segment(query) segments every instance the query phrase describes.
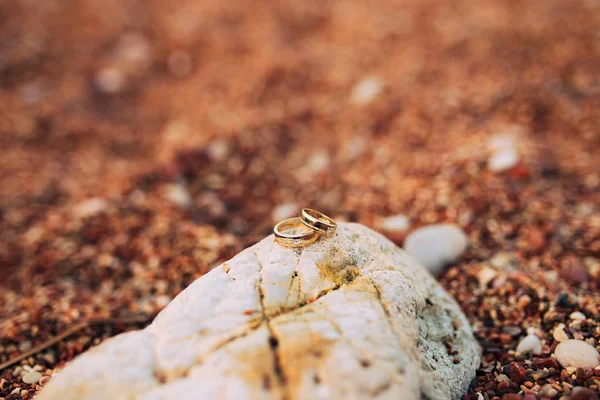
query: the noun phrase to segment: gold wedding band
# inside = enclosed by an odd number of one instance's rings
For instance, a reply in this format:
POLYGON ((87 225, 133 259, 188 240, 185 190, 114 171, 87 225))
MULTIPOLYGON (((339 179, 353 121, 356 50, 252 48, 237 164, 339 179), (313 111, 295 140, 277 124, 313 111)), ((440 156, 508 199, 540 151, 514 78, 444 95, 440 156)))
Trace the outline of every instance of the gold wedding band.
POLYGON ((313 230, 323 234, 329 237, 333 236, 334 233, 337 227, 335 221, 326 215, 318 211, 309 208, 305 208, 301 210, 300 220, 304 225, 313 230))
POLYGON ((281 245, 287 247, 303 247, 313 243, 319 238, 320 233, 303 224, 298 217, 294 217, 282 221, 275 225, 274 230, 275 241, 281 245))

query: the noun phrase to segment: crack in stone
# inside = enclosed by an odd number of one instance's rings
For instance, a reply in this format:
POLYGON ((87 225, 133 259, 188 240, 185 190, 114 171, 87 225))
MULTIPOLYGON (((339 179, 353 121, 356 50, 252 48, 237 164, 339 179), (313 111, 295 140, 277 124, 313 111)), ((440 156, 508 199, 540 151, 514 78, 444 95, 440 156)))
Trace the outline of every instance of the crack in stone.
POLYGON ((369 277, 363 274, 361 274, 362 276, 368 280, 371 284, 376 293, 377 298, 378 302, 382 308, 384 314, 392 332, 393 334, 397 336, 396 333, 394 326, 392 322, 392 318, 390 313, 386 306, 384 305, 382 296, 381 292, 379 288, 373 280, 369 277))
POLYGON ((264 304, 264 300, 265 294, 262 286, 263 280, 263 266, 257 254, 257 250, 255 250, 254 254, 259 267, 259 274, 258 285, 259 297, 263 318, 270 333, 269 344, 273 355, 274 369, 275 374, 279 381, 280 386, 282 389, 282 399, 286 400, 290 398, 286 384, 286 378, 282 368, 281 359, 278 350, 279 343, 276 335, 271 325, 271 320, 273 319, 267 316, 264 304))
POLYGON ((295 268, 290 279, 290 285, 289 285, 285 300, 284 300, 282 309, 283 308, 284 310, 287 306, 288 302, 293 286, 296 276, 297 278, 297 273, 295 268))

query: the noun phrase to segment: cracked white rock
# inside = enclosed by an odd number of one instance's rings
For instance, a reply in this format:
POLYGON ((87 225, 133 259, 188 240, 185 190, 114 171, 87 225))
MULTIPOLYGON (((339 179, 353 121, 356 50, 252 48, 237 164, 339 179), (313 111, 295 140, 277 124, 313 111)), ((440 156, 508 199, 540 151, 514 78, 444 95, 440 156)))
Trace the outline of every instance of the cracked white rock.
POLYGON ((381 235, 358 224, 341 223, 333 238, 324 238, 304 249, 287 249, 276 244, 270 236, 197 280, 171 302, 146 329, 122 334, 78 357, 44 387, 37 399, 128 399, 173 400, 188 397, 218 399, 326 399, 337 398, 360 399, 458 399, 467 388, 480 361, 480 351, 467 320, 456 303, 416 261, 381 235), (449 355, 445 342, 451 342, 458 355, 449 355))

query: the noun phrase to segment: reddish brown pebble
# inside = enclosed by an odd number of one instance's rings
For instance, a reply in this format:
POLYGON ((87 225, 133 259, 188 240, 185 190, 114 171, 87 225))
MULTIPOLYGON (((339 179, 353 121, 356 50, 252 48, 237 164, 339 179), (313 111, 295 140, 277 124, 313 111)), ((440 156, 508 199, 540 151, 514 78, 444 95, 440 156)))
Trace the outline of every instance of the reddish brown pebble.
POLYGON ((526 377, 527 373, 526 369, 517 363, 513 361, 510 365, 509 369, 510 371, 510 379, 519 384, 525 382, 526 377))
POLYGON ((587 270, 579 259, 575 257, 569 257, 561 262, 561 273, 563 277, 571 283, 576 284, 586 282, 589 280, 589 274, 587 270))
POLYGON ((547 358, 545 359, 537 359, 533 361, 532 366, 535 368, 554 368, 558 370, 559 366, 557 362, 554 358, 547 358))

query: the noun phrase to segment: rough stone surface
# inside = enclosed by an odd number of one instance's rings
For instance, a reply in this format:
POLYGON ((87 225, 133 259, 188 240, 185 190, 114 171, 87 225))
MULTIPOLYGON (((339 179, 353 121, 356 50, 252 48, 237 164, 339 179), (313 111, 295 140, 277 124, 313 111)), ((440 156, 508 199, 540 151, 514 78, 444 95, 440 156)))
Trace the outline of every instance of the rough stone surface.
POLYGON ((404 243, 404 248, 432 273, 435 274, 441 272, 446 265, 457 260, 468 247, 468 238, 461 228, 455 225, 449 224, 435 224, 422 227, 409 234, 404 243))
POLYGON ((161 400, 186 398, 192 392, 196 398, 227 399, 326 399, 337 398, 360 399, 457 399, 466 391, 479 363, 479 347, 464 316, 455 302, 417 262, 381 235, 360 225, 343 223, 332 238, 324 238, 304 249, 287 249, 276 244, 270 236, 197 280, 171 302, 146 329, 120 335, 77 358, 43 388, 38 400, 61 399, 138 399, 161 400), (450 355, 448 342, 458 354, 450 355))

